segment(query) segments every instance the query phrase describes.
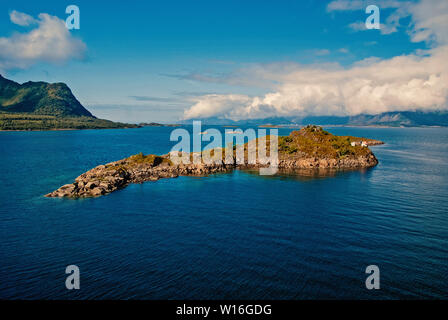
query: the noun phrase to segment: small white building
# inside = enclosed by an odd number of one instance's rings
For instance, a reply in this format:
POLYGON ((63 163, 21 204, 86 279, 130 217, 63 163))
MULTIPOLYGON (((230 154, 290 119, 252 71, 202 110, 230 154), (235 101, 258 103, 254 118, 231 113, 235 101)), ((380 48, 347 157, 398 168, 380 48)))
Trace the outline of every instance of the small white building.
POLYGON ((366 141, 362 141, 361 144, 362 147, 367 147, 368 145, 366 141))
POLYGON ((356 146, 356 142, 351 142, 351 146, 353 147, 356 146))

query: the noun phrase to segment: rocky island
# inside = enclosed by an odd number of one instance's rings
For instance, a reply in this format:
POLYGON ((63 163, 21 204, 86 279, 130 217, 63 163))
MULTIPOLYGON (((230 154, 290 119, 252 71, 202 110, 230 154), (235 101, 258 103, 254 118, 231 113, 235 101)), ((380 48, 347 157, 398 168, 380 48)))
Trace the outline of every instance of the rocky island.
MULTIPOLYGON (((163 178, 174 178, 180 176, 199 176, 239 169, 247 169, 263 167, 259 164, 248 164, 245 156, 245 163, 238 164, 234 152, 233 163, 229 164, 222 161, 211 164, 200 163, 196 164, 174 164, 169 154, 160 156, 137 154, 121 160, 98 166, 80 175, 73 183, 65 185, 44 196, 49 197, 66 197, 70 198, 95 197, 108 194, 116 190, 123 188, 132 183, 142 183, 148 181, 156 181, 163 178)), ((299 169, 347 169, 368 168, 377 165, 378 161, 372 152, 367 146, 382 144, 383 142, 377 140, 345 136, 336 136, 316 126, 308 126, 298 131, 294 131, 288 136, 278 137, 279 160, 278 165, 279 171, 299 169)), ((244 147, 247 153, 247 142, 244 147)), ((265 139, 269 140, 269 136, 265 139)))

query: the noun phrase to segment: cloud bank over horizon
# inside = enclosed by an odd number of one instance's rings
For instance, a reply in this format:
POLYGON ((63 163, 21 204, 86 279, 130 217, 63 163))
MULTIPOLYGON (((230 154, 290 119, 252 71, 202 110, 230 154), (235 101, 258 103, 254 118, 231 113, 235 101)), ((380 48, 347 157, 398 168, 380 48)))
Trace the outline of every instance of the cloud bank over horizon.
POLYGON ((22 27, 35 27, 26 33, 14 33, 9 37, 0 37, 0 71, 15 69, 24 69, 38 62, 61 63, 71 59, 82 59, 86 50, 86 44, 81 40, 74 37, 66 27, 65 21, 57 17, 44 13, 39 14, 37 19, 27 14, 13 10, 10 14, 10 19, 12 23, 22 27))
MULTIPOLYGON (((234 84, 253 85, 261 81, 275 83, 267 94, 256 96, 240 94, 212 94, 196 97, 193 105, 184 112, 184 119, 215 117, 226 118, 234 120, 263 118, 277 116, 336 115, 376 114, 389 111, 432 110, 448 110, 448 0, 423 0, 419 2, 404 2, 385 0, 379 4, 393 11, 386 20, 388 31, 382 34, 397 32, 402 18, 411 17, 411 22, 406 30, 412 42, 425 42, 430 49, 387 59, 370 58, 359 61, 347 68, 342 68, 339 64, 303 65, 296 63, 279 63, 260 65, 250 68, 242 69, 222 80, 234 84)), ((335 0, 328 5, 327 11, 357 10, 363 8, 365 1, 357 1, 335 0)))

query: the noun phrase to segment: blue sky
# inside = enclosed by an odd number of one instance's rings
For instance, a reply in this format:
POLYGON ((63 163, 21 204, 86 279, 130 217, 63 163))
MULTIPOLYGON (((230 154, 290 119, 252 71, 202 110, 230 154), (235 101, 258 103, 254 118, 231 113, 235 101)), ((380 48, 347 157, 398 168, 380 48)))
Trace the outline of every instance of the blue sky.
MULTIPOLYGON (((368 15, 363 10, 328 10, 328 1, 101 1, 36 1, 10 1, 0 3, 0 37, 9 38, 16 32, 24 33, 29 32, 37 26, 19 26, 10 21, 11 11, 21 12, 36 18, 41 12, 66 20, 65 7, 71 3, 80 7, 81 29, 69 31, 72 37, 80 39, 86 46, 81 57, 63 59, 55 62, 50 59, 37 59, 23 67, 4 67, 1 71, 5 76, 19 82, 38 80, 67 83, 84 106, 98 116, 114 120, 134 122, 147 121, 175 122, 184 116, 184 111, 197 102, 196 98, 212 94, 227 95, 262 96, 274 90, 272 85, 254 84, 249 81, 236 81, 233 76, 260 66, 282 65, 287 68, 289 64, 305 66, 336 64, 341 68, 350 68, 358 62, 371 56, 380 61, 411 54, 420 49, 430 49, 436 47, 426 41, 412 42, 408 33, 412 15, 402 17, 397 31, 389 34, 383 34, 378 30, 356 31, 348 25, 367 19, 368 15)), ((381 23, 398 9, 385 7, 381 11, 381 23)))

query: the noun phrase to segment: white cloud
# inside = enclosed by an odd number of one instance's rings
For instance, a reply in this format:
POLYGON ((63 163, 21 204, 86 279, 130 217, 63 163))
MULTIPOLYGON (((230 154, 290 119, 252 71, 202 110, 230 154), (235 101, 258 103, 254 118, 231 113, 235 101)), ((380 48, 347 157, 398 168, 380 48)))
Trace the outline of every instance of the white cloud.
POLYGON ((37 22, 33 17, 27 14, 19 12, 15 10, 13 10, 10 14, 10 20, 15 24, 22 26, 28 26, 37 22))
MULTIPOLYGON (((420 2, 384 0, 373 3, 381 9, 391 9, 394 11, 385 19, 385 23, 381 23, 380 31, 384 36, 398 31, 398 27, 400 27, 400 20, 407 17, 412 16, 413 22, 412 28, 409 32, 411 36, 411 41, 416 42, 426 41, 428 42, 435 41, 448 43, 448 0, 421 0, 420 2)), ((337 0, 330 2, 327 6, 327 11, 346 11, 363 10, 372 3, 371 1, 357 0, 352 1, 348 0, 337 0)), ((348 27, 355 31, 359 31, 368 30, 362 21, 350 23, 348 27)), ((380 11, 381 22, 383 19, 383 12, 380 11)))
MULTIPOLYGON (((336 64, 304 66, 297 64, 277 64, 263 65, 240 71, 240 83, 252 84, 250 78, 261 79, 266 83, 278 84, 265 95, 254 97, 246 95, 209 95, 197 98, 196 103, 184 112, 185 119, 215 116, 234 119, 261 118, 277 116, 326 115, 354 115, 362 113, 374 114, 390 111, 448 109, 448 0, 424 0, 408 8, 412 15, 410 30, 411 41, 432 41, 433 48, 428 50, 420 50, 413 54, 399 56, 388 59, 370 58, 359 61, 346 69, 336 64)), ((346 1, 337 1, 339 7, 334 6, 332 10, 343 10, 334 8, 352 7, 360 3, 350 4, 346 1)), ((391 6, 396 2, 391 1, 387 4, 391 6)), ((232 78, 233 83, 238 81, 232 78)))
POLYGON ((349 69, 337 68, 332 69, 324 68, 309 68, 297 65, 294 71, 286 75, 280 74, 274 79, 283 83, 276 90, 259 97, 251 97, 243 95, 209 95, 199 98, 193 106, 184 113, 185 118, 196 118, 216 116, 233 119, 260 118, 274 116, 319 115, 353 115, 363 113, 373 114, 395 110, 438 109, 447 108, 448 86, 448 46, 431 50, 431 55, 424 57, 416 55, 401 56, 386 60, 370 59, 356 64, 349 69))
POLYGON ((6 70, 17 68, 26 68, 35 63, 41 61, 53 63, 60 63, 73 58, 78 59, 82 58, 86 49, 86 45, 79 39, 72 36, 69 30, 65 27, 65 22, 57 17, 43 13, 39 14, 38 19, 34 20, 31 16, 13 10, 10 16, 12 22, 22 26, 34 23, 38 26, 26 33, 16 33, 9 37, 0 37, 0 69, 6 70))
POLYGON ((369 30, 366 27, 365 22, 359 21, 358 22, 354 22, 348 25, 348 27, 354 31, 360 31, 369 30))
MULTIPOLYGON (((385 35, 393 33, 398 31, 397 28, 398 24, 384 24, 380 23, 380 28, 379 30, 381 34, 385 35)), ((355 31, 355 32, 368 30, 365 24, 365 22, 360 21, 349 24, 348 26, 351 30, 355 31)), ((376 29, 371 29, 374 30, 376 29)))
POLYGON ((336 0, 331 2, 327 6, 327 11, 331 12, 334 11, 347 11, 364 10, 368 6, 373 4, 378 6, 381 9, 399 8, 410 4, 412 3, 407 1, 389 0, 379 0, 373 2, 368 0, 336 0))
POLYGON ((200 118, 211 117, 217 115, 231 115, 235 110, 237 106, 244 106, 251 103, 252 99, 245 95, 240 95, 234 94, 224 95, 212 94, 203 96, 196 100, 197 101, 193 107, 188 110, 186 110, 184 116, 187 120, 189 118, 202 117, 200 118))
MULTIPOLYGON (((381 23, 381 27, 380 30, 381 34, 386 35, 397 32, 400 25, 400 20, 410 15, 411 15, 410 9, 415 3, 408 1, 396 1, 392 0, 374 1, 376 2, 358 0, 354 1, 342 0, 335 0, 327 5, 327 11, 353 11, 357 10, 364 11, 369 5, 373 4, 378 6, 380 10, 380 20, 384 21, 382 9, 391 9, 394 11, 385 19, 385 23, 381 23)), ((356 22, 349 24, 349 27, 355 31, 369 30, 365 27, 364 22, 356 22)))
POLYGON ((330 54, 330 50, 326 49, 320 49, 315 51, 315 55, 320 56, 328 55, 330 54))
POLYGON ((384 35, 387 35, 398 31, 397 29, 397 25, 384 24, 380 24, 380 33, 384 35))
POLYGON ((433 41, 439 43, 448 44, 448 0, 424 0, 414 6, 410 7, 409 11, 412 15, 414 27, 410 32, 412 42, 428 41, 429 42, 433 41))

